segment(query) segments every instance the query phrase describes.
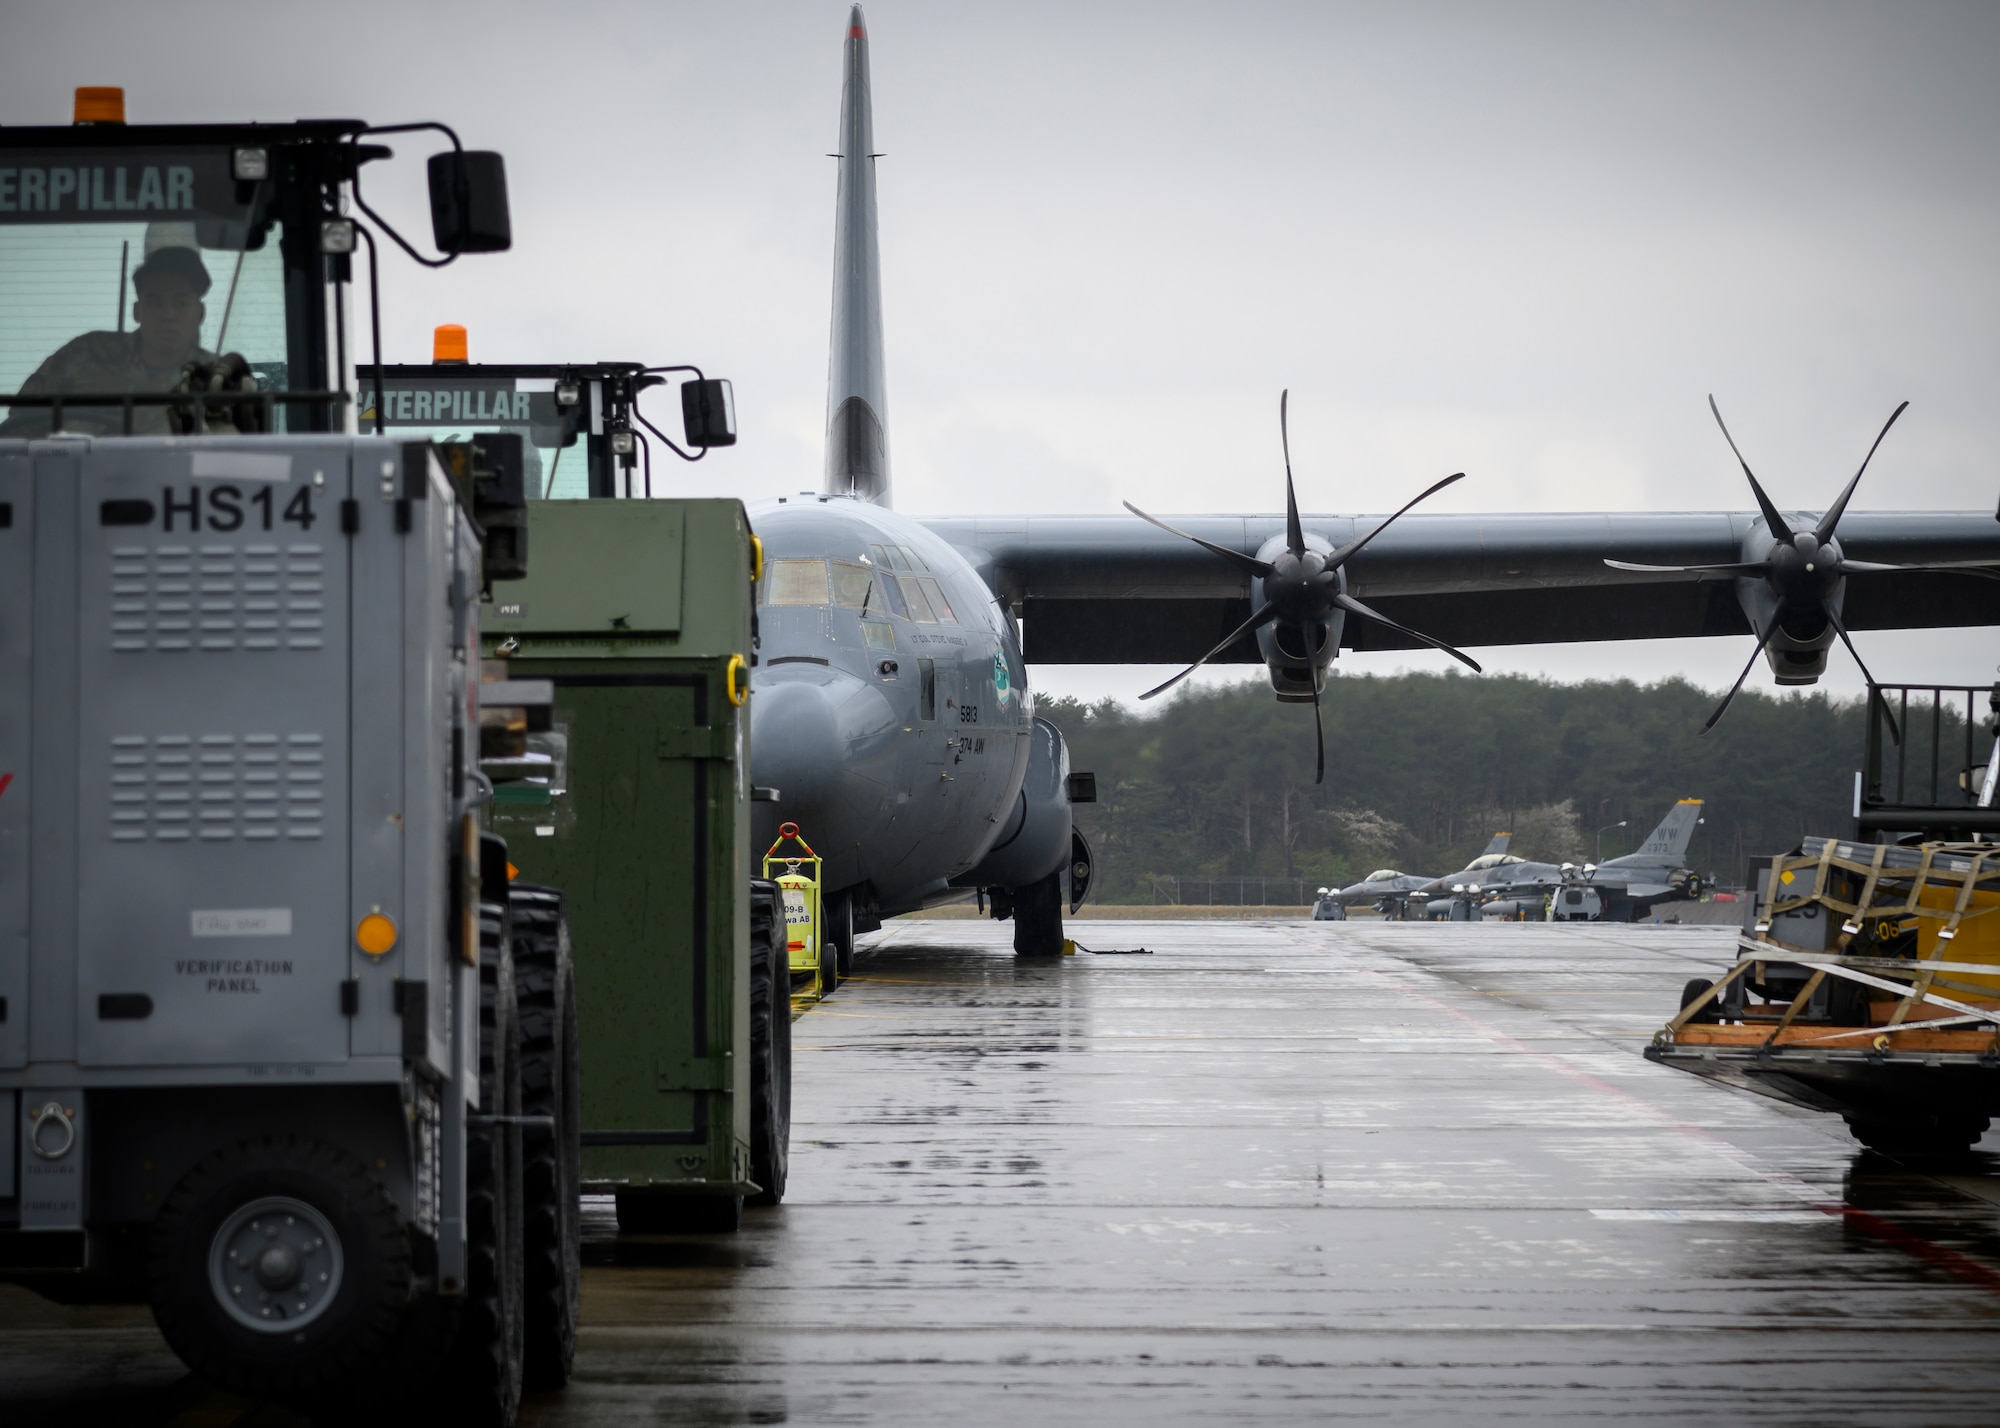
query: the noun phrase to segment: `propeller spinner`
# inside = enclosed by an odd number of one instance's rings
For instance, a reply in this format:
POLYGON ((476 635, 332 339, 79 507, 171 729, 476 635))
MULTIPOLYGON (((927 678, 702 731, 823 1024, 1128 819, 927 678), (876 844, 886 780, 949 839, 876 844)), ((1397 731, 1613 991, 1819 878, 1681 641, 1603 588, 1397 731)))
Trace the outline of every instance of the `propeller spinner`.
POLYGON ((1198 545, 1225 560, 1249 577, 1254 610, 1250 618, 1189 667, 1139 697, 1148 700, 1177 684, 1244 637, 1272 624, 1278 628, 1281 644, 1305 650, 1312 661, 1311 698, 1315 714, 1317 784, 1324 779, 1324 743, 1318 667, 1330 637, 1332 613, 1338 609, 1375 622, 1451 655, 1477 672, 1482 666, 1458 649, 1396 622, 1347 593, 1343 565, 1398 518, 1428 497, 1463 478, 1463 471, 1435 483, 1365 534, 1335 549, 1305 534, 1300 518, 1289 457, 1288 389, 1281 393, 1280 420, 1286 479, 1286 533, 1281 547, 1269 541, 1255 557, 1180 530, 1126 502, 1126 509, 1159 528, 1198 545))
MULTIPOLYGON (((1661 566, 1606 559, 1605 564, 1614 569, 1651 573, 1687 573, 1710 579, 1737 578, 1762 579, 1776 600, 1771 615, 1740 675, 1700 731, 1704 736, 1716 725, 1742 687, 1756 661, 1788 619, 1822 617, 1848 649, 1870 685, 1876 684, 1840 616, 1839 588, 1846 574, 1949 569, 1994 577, 1993 562, 1941 562, 1899 565, 1846 559, 1836 537, 1836 529, 1874 453, 1909 403, 1901 402, 1892 413, 1856 471, 1836 500, 1810 529, 1794 530, 1779 512, 1754 475, 1729 432, 1712 394, 1709 405, 1753 492, 1772 543, 1761 559, 1703 565, 1661 566)), ((1900 743, 1900 732, 1890 717, 1891 735, 1900 743)))

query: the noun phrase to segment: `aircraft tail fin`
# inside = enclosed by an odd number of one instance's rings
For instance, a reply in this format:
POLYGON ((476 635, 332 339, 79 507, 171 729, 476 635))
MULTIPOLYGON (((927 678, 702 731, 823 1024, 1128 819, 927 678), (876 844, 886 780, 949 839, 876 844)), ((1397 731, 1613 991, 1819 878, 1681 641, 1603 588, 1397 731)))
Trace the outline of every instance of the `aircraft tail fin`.
POLYGON ((1639 856, 1657 857, 1677 864, 1684 858, 1703 806, 1701 799, 1685 799, 1678 802, 1655 829, 1649 834, 1639 850, 1639 856))
POLYGON ((862 8, 856 3, 850 11, 844 48, 844 76, 839 138, 833 305, 829 375, 825 491, 854 494, 882 505, 889 504, 890 486, 887 442, 882 318, 868 39, 862 8))
POLYGON ((1495 834, 1480 856, 1485 856, 1497 854, 1505 854, 1513 836, 1511 832, 1502 832, 1495 834))

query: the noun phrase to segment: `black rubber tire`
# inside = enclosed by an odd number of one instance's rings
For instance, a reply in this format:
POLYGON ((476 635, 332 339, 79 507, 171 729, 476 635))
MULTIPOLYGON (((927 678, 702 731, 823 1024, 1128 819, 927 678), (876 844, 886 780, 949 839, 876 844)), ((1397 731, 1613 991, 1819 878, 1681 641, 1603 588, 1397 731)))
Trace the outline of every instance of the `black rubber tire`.
POLYGON ((1062 951, 1065 865, 1034 883, 1013 889, 1014 950, 1018 958, 1060 957, 1062 951))
POLYGON ((735 1233, 739 1228, 745 1197, 738 1195, 690 1194, 639 1187, 619 1190, 615 1195, 619 1233, 626 1235, 735 1233))
POLYGON ((566 1384, 573 1368, 579 1309, 581 1231, 580 1082, 572 951, 563 896, 550 889, 517 885, 511 891, 512 953, 521 1024, 521 1104, 524 1117, 551 1116, 555 1129, 522 1128, 523 1184, 524 1386, 530 1391, 559 1389, 566 1384))
POLYGON ((752 1177, 762 1189, 745 1203, 765 1207, 782 1202, 787 1180, 791 1079, 791 1005, 785 990, 789 983, 779 921, 782 915, 778 889, 775 883, 756 881, 750 888, 751 1157, 752 1177))
MULTIPOLYGON (((427 1399, 453 1423, 480 1428, 514 1428, 521 1403, 524 1352, 522 1143, 519 1123, 471 1126, 466 1146, 468 1282, 461 1302, 449 1357, 427 1399)), ((520 1027, 511 955, 499 908, 481 905, 480 1114, 521 1115, 520 1027)))
POLYGON ((837 976, 842 983, 853 976, 855 934, 851 894, 841 893, 830 900, 826 914, 826 933, 835 950, 835 961, 837 976))
POLYGON ((1963 1112, 1910 1110, 1891 1118, 1848 1115, 1844 1118, 1850 1132, 1864 1147, 1885 1155, 1919 1158, 1953 1158, 1964 1156, 1982 1138, 1991 1123, 1988 1116, 1963 1112))
MULTIPOLYGON (((1679 1004, 1683 1010, 1710 991, 1714 984, 1710 979, 1696 978, 1685 983, 1679 1004)), ((1690 1020, 1699 1023, 1712 1023, 1720 1021, 1720 1013, 1715 1001, 1712 1001, 1690 1020)))
POLYGON ((1836 1026, 1866 1026, 1870 1024, 1871 1001, 1868 987, 1844 977, 1831 977, 1826 988, 1827 1022, 1836 1026))
POLYGON ((822 996, 829 994, 838 987, 840 980, 838 947, 829 935, 824 921, 826 909, 822 908, 822 924, 819 929, 819 985, 822 996))
POLYGON ((376 1381, 384 1358, 399 1357, 407 1348, 403 1331, 413 1283, 409 1236, 397 1206, 374 1174, 347 1152, 301 1136, 264 1136, 227 1147, 200 1161, 170 1192, 153 1227, 149 1292, 157 1324, 175 1353, 195 1372, 236 1393, 315 1407, 349 1398, 355 1384, 376 1381), (296 1334, 265 1334, 239 1325, 223 1310, 210 1286, 208 1255, 217 1230, 238 1207, 267 1196, 287 1196, 313 1206, 331 1222, 339 1236, 345 1269, 332 1306, 296 1334))

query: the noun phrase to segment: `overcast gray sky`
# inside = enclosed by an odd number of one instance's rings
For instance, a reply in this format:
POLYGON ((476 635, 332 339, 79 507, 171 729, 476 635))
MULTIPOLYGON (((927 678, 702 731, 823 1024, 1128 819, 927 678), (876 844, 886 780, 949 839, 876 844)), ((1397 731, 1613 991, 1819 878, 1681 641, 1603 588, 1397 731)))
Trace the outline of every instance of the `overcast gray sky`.
MULTIPOLYGON (((1822 506, 1837 491, 1898 399, 1913 403, 1871 468, 1855 507, 1993 509, 2000 494, 2000 193, 1994 183, 2000 7, 1989 4, 912 4, 868 4, 872 36, 896 504, 911 512, 1115 512, 1124 498, 1161 512, 1282 508, 1275 397, 1292 388, 1294 465, 1307 508, 1384 511, 1449 470, 1470 472, 1436 510, 1748 509, 1749 495, 1703 403, 1714 390, 1750 460, 1781 505, 1822 506)), ((394 257, 385 279, 386 355, 422 361, 434 323, 466 322, 477 360, 691 359, 736 381, 743 443, 675 476, 680 491, 756 497, 818 484, 824 415, 842 0, 768 4, 128 3, 17 1, 0 12, 0 124, 67 122, 73 85, 122 83, 133 122, 357 115, 379 122, 438 117, 508 159, 517 246, 434 275, 394 257)), ((1490 651, 1489 668, 1728 682, 1748 653, 1748 640, 1490 651)), ((2000 656, 1994 634, 1909 636, 1859 636, 1880 678, 1973 681, 2000 656)), ((1044 689, 1129 697, 1159 678, 1152 669, 1041 670, 1044 689)), ((399 142, 402 173, 369 180, 419 231, 422 142, 399 142)), ((1443 665, 1442 655, 1344 657, 1353 670, 1443 665)), ((1851 660, 1836 651, 1828 687, 1858 690, 1851 660)))

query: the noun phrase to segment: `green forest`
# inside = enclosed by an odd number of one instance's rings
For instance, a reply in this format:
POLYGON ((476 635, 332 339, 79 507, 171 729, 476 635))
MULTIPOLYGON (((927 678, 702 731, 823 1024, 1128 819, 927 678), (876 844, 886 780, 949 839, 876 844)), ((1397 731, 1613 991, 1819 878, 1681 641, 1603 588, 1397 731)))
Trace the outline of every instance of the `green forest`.
MULTIPOLYGON (((1806 832, 1850 836, 1855 771, 1862 766, 1866 721, 1862 700, 1744 690, 1712 733, 1697 736, 1718 695, 1678 679, 1642 686, 1629 681, 1565 684, 1518 676, 1406 673, 1333 677, 1324 696, 1326 779, 1315 788, 1312 710, 1276 702, 1262 677, 1216 689, 1191 689, 1143 716, 1117 703, 1044 697, 1037 710, 1065 732, 1073 769, 1095 774, 1098 802, 1075 810, 1098 861, 1093 902, 1169 901, 1168 879, 1261 877, 1340 885, 1380 867, 1441 874, 1462 867, 1499 830, 1516 834, 1512 850, 1534 859, 1595 858, 1601 828, 1603 857, 1632 852, 1678 798, 1706 800, 1687 861, 1725 886, 1741 883, 1749 856, 1790 850, 1806 832)), ((1947 708, 1939 741, 1955 781, 1964 722, 1947 708)), ((1931 720, 1927 706, 1907 735, 1913 767, 1928 767, 1931 720)))

